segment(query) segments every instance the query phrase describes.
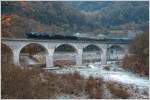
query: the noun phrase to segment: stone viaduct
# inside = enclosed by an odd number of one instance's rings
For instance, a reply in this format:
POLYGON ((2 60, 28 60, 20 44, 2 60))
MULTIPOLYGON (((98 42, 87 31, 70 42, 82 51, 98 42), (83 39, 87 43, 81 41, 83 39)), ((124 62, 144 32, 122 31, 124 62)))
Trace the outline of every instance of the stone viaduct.
POLYGON ((0 42, 10 48, 13 54, 13 63, 16 65, 20 65, 19 58, 20 50, 21 52, 22 48, 32 43, 37 44, 45 48, 46 52, 46 67, 48 68, 53 67, 53 56, 55 49, 61 45, 66 44, 70 45, 70 46, 74 47, 77 53, 76 60, 76 65, 82 65, 82 58, 83 48, 84 48, 91 44, 96 46, 100 49, 102 53, 101 54, 101 62, 102 64, 106 64, 107 60, 107 51, 111 46, 116 45, 120 47, 124 50, 124 54, 128 54, 128 45, 129 41, 106 41, 108 40, 102 41, 94 41, 75 40, 48 40, 26 39, 14 39, 6 38, 2 38, 0 42))

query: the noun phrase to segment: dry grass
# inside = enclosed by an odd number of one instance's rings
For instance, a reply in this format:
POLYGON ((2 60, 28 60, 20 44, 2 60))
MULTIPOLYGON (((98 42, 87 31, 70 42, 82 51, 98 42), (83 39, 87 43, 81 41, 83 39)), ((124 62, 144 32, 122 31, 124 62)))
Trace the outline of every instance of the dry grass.
POLYGON ((79 74, 78 72, 65 74, 59 74, 53 73, 43 70, 39 68, 35 69, 31 69, 27 68, 21 69, 20 66, 16 66, 8 64, 2 64, 2 81, 1 79, 2 85, 2 98, 5 99, 43 99, 56 98, 57 95, 65 94, 72 95, 80 96, 80 94, 84 94, 89 96, 89 98, 101 98, 102 92, 103 92, 101 88, 102 80, 100 79, 95 79, 92 77, 91 77, 88 79, 86 79, 79 74))
POLYGON ((94 79, 94 78, 90 76, 86 83, 85 88, 87 95, 88 93, 90 98, 94 98, 98 99, 102 98, 103 90, 101 86, 102 86, 103 80, 99 78, 100 79, 94 79))
POLYGON ((149 74, 149 67, 144 64, 141 58, 138 57, 134 55, 135 56, 128 56, 130 57, 127 56, 124 58, 122 66, 124 69, 131 71, 135 73, 137 73, 141 75, 145 75, 148 76, 149 74))
POLYGON ((54 66, 64 67, 65 66, 75 65, 75 61, 69 60, 57 60, 54 62, 54 66))
POLYGON ((107 87, 114 96, 114 98, 117 98, 126 99, 130 97, 130 95, 127 90, 127 89, 120 85, 114 82, 110 82, 106 83, 106 85, 107 87))
POLYGON ((2 98, 7 98, 16 99, 16 98, 20 99, 25 98, 23 99, 32 98, 47 98, 54 95, 54 93, 50 93, 50 91, 53 89, 47 89, 49 88, 48 84, 42 81, 41 82, 42 78, 40 76, 40 70, 32 70, 25 68, 27 69, 22 69, 18 66, 10 65, 5 65, 7 64, 3 65, 2 66, 2 81, 1 79, 2 85, 2 98))

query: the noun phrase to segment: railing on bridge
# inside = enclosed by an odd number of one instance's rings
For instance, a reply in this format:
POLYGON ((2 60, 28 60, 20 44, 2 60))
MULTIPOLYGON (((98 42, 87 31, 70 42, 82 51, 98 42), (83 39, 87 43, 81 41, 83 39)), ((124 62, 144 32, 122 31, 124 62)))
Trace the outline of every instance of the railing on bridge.
POLYGON ((60 39, 62 40, 56 39, 34 39, 20 38, 15 39, 17 38, 1 38, 2 41, 26 41, 31 42, 29 41, 34 42, 32 41, 39 42, 70 42, 70 41, 74 43, 77 42, 85 43, 86 41, 86 43, 89 42, 97 42, 108 43, 106 44, 110 43, 113 43, 126 44, 130 42, 132 40, 130 39, 100 39, 86 40, 64 40, 60 39))

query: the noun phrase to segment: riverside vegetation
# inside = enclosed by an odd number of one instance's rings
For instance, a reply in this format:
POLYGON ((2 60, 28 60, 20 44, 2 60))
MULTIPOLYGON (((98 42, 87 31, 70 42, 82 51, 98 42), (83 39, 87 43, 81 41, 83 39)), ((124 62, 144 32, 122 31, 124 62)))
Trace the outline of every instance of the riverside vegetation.
POLYGON ((141 75, 145 75, 148 76, 149 74, 149 34, 148 30, 146 31, 145 32, 140 34, 137 36, 136 37, 131 43, 130 45, 130 49, 129 47, 131 53, 133 54, 129 56, 127 56, 125 57, 123 63, 122 67, 125 69, 126 69, 139 74, 141 75))
POLYGON ((90 77, 87 79, 86 79, 79 74, 78 72, 65 74, 59 74, 48 72, 42 69, 35 69, 23 68, 23 70, 20 66, 16 66, 11 64, 2 64, 2 83, 1 87, 2 91, 2 98, 5 99, 42 99, 55 98, 60 95, 66 94, 71 95, 75 95, 76 97, 80 97, 80 94, 83 94, 87 96, 87 98, 102 98, 103 89, 102 86, 103 80, 100 78, 96 78, 90 77))

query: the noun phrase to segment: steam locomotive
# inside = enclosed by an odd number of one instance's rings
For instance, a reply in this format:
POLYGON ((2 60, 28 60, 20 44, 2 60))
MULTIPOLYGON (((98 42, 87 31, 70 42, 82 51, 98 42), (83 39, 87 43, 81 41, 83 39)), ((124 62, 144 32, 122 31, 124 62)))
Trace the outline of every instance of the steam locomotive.
POLYGON ((54 35, 50 36, 49 34, 45 33, 31 32, 29 33, 24 34, 28 37, 26 38, 39 39, 65 39, 69 40, 67 39, 72 40, 76 40, 79 38, 75 36, 63 35, 54 35))
POLYGON ((52 35, 50 36, 49 34, 45 33, 33 32, 28 33, 24 34, 28 37, 26 38, 37 39, 52 39, 67 40, 79 40, 90 41, 94 41, 92 40, 96 41, 100 41, 113 42, 128 42, 132 40, 128 39, 113 39, 109 38, 108 40, 108 38, 102 39, 94 39, 86 37, 80 37, 65 35, 52 35))
POLYGON ((44 33, 31 32, 29 33, 24 34, 28 37, 27 38, 40 39, 49 39, 50 37, 48 34, 44 33))

